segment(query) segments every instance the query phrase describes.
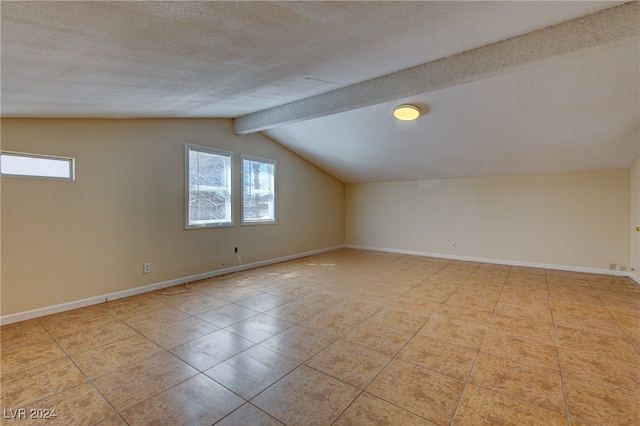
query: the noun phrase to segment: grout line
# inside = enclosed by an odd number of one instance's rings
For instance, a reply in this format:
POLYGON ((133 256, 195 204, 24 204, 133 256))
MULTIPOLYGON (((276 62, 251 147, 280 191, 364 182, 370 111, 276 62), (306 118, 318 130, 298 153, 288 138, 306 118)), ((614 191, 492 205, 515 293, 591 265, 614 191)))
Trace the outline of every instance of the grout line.
POLYGON ((553 335, 554 339, 557 358, 558 365, 559 369, 565 406, 565 411, 567 419, 569 425, 571 425, 571 417, 569 409, 568 401, 565 384, 565 379, 560 358, 560 353, 558 345, 558 340, 556 332, 556 326, 555 322, 554 309, 550 306, 552 321, 553 335))
POLYGON ((560 372, 560 381, 562 384, 562 395, 564 398, 564 405, 565 415, 567 418, 567 424, 570 426, 571 424, 571 415, 569 412, 569 401, 567 398, 567 393, 564 382, 564 374, 562 374, 562 364, 560 361, 560 352, 558 349, 558 336, 556 333, 556 323, 555 319, 553 306, 551 303, 551 294, 549 291, 549 280, 547 276, 547 272, 545 269, 545 282, 547 285, 547 291, 549 294, 549 308, 551 311, 551 326, 553 329, 553 339, 555 344, 556 354, 556 358, 558 361, 558 368, 560 372))
POLYGON ((500 291, 500 294, 494 305, 491 316, 487 324, 481 341, 477 351, 475 357, 464 384, 463 390, 461 394, 451 419, 450 425, 453 425, 454 421, 459 409, 465 393, 468 386, 470 382, 471 377, 479 356, 481 348, 483 344, 486 337, 486 334, 490 326, 494 316, 497 305, 504 290, 508 277, 511 272, 511 266, 509 272, 505 278, 500 291))
MULTIPOLYGON (((111 408, 115 414, 115 416, 120 418, 128 424, 124 419, 121 414, 95 385, 93 382, 77 364, 73 359, 48 330, 39 322, 38 322, 45 331, 52 338, 54 342, 60 349, 83 377, 84 377, 87 382, 96 392, 111 408)), ((52 395, 47 396, 46 398, 50 397, 69 390, 82 385, 82 384, 70 388, 62 391, 52 395)), ((103 421, 113 416, 105 417, 99 421, 103 421)), ((115 342, 119 341, 125 339, 120 339, 115 342)))
POLYGON ((257 407, 257 406, 246 400, 245 401, 245 402, 237 408, 215 422, 214 425, 218 424, 231 416, 232 414, 237 412, 247 405, 249 405, 253 407, 263 413, 267 416, 273 419, 279 423, 283 423, 265 411, 257 407))
MULTIPOLYGON (((403 361, 397 358, 398 354, 408 345, 411 340, 417 336, 421 328, 428 322, 430 318, 425 321, 425 322, 394 354, 389 359, 373 378, 361 389, 359 393, 350 403, 338 416, 332 423, 333 425, 362 394, 366 392, 366 388, 378 378, 379 376, 394 360, 403 361)), ((381 397, 367 392, 370 395, 394 406, 402 410, 429 421, 428 419, 421 415, 409 410, 409 409, 401 407, 392 402, 385 399, 381 397)), ((416 284, 406 291, 402 293, 393 299, 391 303, 392 303, 401 297, 405 294, 418 286, 428 279, 428 278, 416 284)), ((345 341, 364 348, 371 351, 383 354, 381 355, 389 356, 378 351, 372 348, 362 345, 356 342, 351 342, 345 339, 345 341)), ((368 321, 377 313, 389 306, 390 304, 384 306, 371 316, 366 319, 360 325, 368 321)), ((333 376, 327 373, 317 370, 322 373, 341 381, 340 379, 333 376)), ((446 266, 444 266, 437 270, 439 271, 443 269, 452 262, 448 262, 446 266)), ((438 309, 445 303, 443 302, 435 302, 440 303, 440 307, 438 309)), ((339 340, 344 338, 345 332, 339 339, 339 340)), ((407 268, 403 270, 404 272, 410 268, 407 268)), ((397 259, 396 260, 402 259, 404 256, 397 259)), ((434 371, 435 370, 426 369, 430 371, 434 371)), ((387 328, 391 328, 392 327, 384 326, 387 328)), ((425 367, 417 366, 420 368, 424 368, 425 367)), ((357 327, 357 326, 350 330, 350 331, 357 327)), ((434 313, 438 311, 436 310, 434 313)), ((441 374, 441 373, 435 372, 441 374)))
MULTIPOLYGON (((335 343, 339 341, 346 341, 367 349, 374 352, 380 352, 376 350, 356 342, 351 342, 345 339, 345 335, 357 327, 370 321, 375 314, 364 319, 361 323, 344 333, 331 343, 313 355, 303 362, 300 362, 273 350, 260 345, 265 341, 290 329, 288 328, 284 329, 262 341, 257 343, 250 341, 252 345, 218 363, 219 364, 239 355, 248 350, 257 346, 275 353, 286 358, 291 359, 297 363, 297 366, 275 381, 250 399, 246 399, 217 381, 210 377, 205 375, 203 370, 202 372, 197 368, 192 366, 198 373, 182 381, 149 397, 152 398, 159 394, 175 387, 199 375, 203 375, 224 387, 234 394, 237 395, 245 401, 242 405, 235 410, 229 413, 223 418, 227 417, 245 405, 250 404, 270 417, 275 418, 265 411, 252 404, 251 401, 259 395, 299 368, 303 365, 328 376, 341 382, 353 386, 336 377, 306 364, 317 355, 328 348, 335 343)), ((400 360, 398 356, 416 336, 418 336, 420 331, 443 307, 454 295, 461 290, 473 275, 481 267, 482 263, 479 263, 473 270, 462 282, 458 284, 458 279, 453 280, 452 283, 455 283, 455 288, 452 293, 447 296, 442 302, 433 300, 434 303, 439 303, 438 308, 430 314, 426 321, 412 335, 406 342, 402 344, 398 350, 391 356, 383 354, 390 358, 373 377, 362 389, 358 389, 359 391, 355 398, 353 398, 346 408, 339 413, 334 421, 337 421, 354 403, 358 399, 365 393, 373 397, 378 398, 398 408, 411 413, 421 418, 426 418, 408 409, 402 407, 376 395, 367 392, 366 390, 393 361, 401 361, 410 363, 426 370, 432 371, 450 378, 450 376, 420 365, 414 364, 409 361, 400 360)), ((475 369, 480 352, 486 338, 486 335, 496 315, 497 307, 501 297, 504 293, 510 276, 514 273, 512 265, 510 266, 500 288, 498 297, 495 302, 489 319, 484 329, 484 333, 481 340, 468 373, 464 380, 454 379, 464 383, 464 385, 451 419, 450 423, 452 425, 457 414, 469 384, 474 369, 475 369)), ((298 280, 294 279, 286 282, 279 279, 277 288, 281 290, 286 289, 289 283, 297 287, 302 286, 308 287, 311 291, 311 293, 293 297, 295 298, 288 300, 284 303, 271 309, 286 305, 285 304, 303 299, 310 294, 319 293, 326 294, 334 294, 344 299, 352 300, 352 299, 340 293, 336 290, 339 287, 331 287, 332 291, 327 292, 323 292, 321 287, 319 287, 317 282, 311 281, 305 281, 301 284, 295 284, 298 280)), ((562 370, 561 358, 558 343, 558 337, 556 329, 554 310, 550 307, 553 331, 553 338, 555 343, 557 360, 561 377, 563 394, 565 402, 565 415, 569 424, 571 424, 571 417, 569 411, 567 395, 565 389, 564 376, 562 370)), ((87 381, 113 410, 118 418, 124 420, 122 416, 96 387, 93 383, 74 361, 71 357, 45 327, 44 324, 37 319, 37 323, 47 334, 60 349, 64 354, 85 378, 87 381)), ((368 300, 364 302, 369 303, 376 306, 382 304, 382 309, 389 307, 391 303, 417 287, 427 282, 432 277, 446 268, 451 265, 452 261, 450 261, 445 265, 441 266, 436 272, 425 274, 428 277, 413 285, 404 292, 397 294, 392 292, 388 296, 390 301, 377 302, 372 302, 368 300)), ((399 262, 396 266, 398 272, 405 272, 418 264, 411 265, 401 269, 403 267, 402 260, 410 260, 407 254, 393 259, 388 262, 384 263, 384 267, 376 269, 373 271, 384 271, 395 262, 399 262)), ((112 318, 123 324, 132 330, 138 335, 155 343, 153 340, 148 338, 142 333, 128 325, 126 322, 116 316, 106 308, 106 305, 100 304, 95 306, 112 318)), ((313 329, 300 323, 308 319, 298 322, 293 322, 278 318, 261 311, 256 311, 256 315, 264 315, 293 324, 292 326, 299 326, 323 334, 327 334, 324 331, 313 329)), ((617 320, 611 312, 610 305, 602 304, 622 332, 627 342, 631 343, 637 353, 638 350, 622 328, 617 320)), ((255 282, 245 285, 240 284, 237 288, 241 288, 250 289, 264 295, 265 294, 277 297, 283 297, 279 294, 272 294, 267 291, 256 290, 255 282)), ((543 269, 547 294, 546 298, 551 301, 549 278, 547 271, 543 269)), ((539 406, 532 402, 527 401, 498 391, 491 390, 501 395, 505 395, 533 406, 544 408, 539 406)), ((384 280, 379 283, 373 283, 376 285, 380 284, 385 286, 393 280, 393 276, 384 274, 384 280)), ((351 260, 356 259, 358 269, 351 268, 357 272, 362 270, 361 260, 357 257, 352 257, 351 260)), ((228 303, 228 305, 236 305, 243 300, 258 295, 254 295, 246 298, 231 302, 225 299, 221 299, 228 303)), ((95 349, 133 337, 132 335, 112 342, 89 349, 95 349)), ((292 265, 286 270, 296 272, 298 266, 292 265)), ((218 327, 219 330, 224 330, 235 335, 233 332, 226 330, 232 324, 226 327, 218 327)), ((174 356, 169 349, 161 348, 163 353, 167 353, 174 356)), ((234 288, 237 284, 230 283, 224 289, 234 288)), ((201 319, 197 315, 193 315, 187 312, 188 317, 201 319)), ((173 305, 163 302, 166 307, 177 309, 173 305)), ((596 291, 586 277, 585 278, 592 290, 596 291)), ((468 289, 479 288, 470 283, 468 289)), ((599 295, 604 293, 602 290, 598 292, 598 300, 602 301, 599 295)), ((390 327, 386 323, 380 322, 387 328, 395 329, 390 327)), ((65 392, 76 387, 76 386, 71 387, 60 392, 65 392)), ((189 341, 196 340, 204 336, 199 336, 189 341)), ((413 282, 413 279, 407 278, 407 282, 413 282)), ((423 273, 418 271, 415 275, 422 275, 423 273)), ((327 312, 328 308, 323 308, 323 312, 327 312)), ((363 296, 353 300, 361 300, 363 296)), ((370 278, 375 275, 366 275, 370 278)), ((53 396, 53 394, 45 397, 46 398, 53 396)), ((485 389, 489 389, 483 386, 479 386, 485 389)), ((545 296, 536 296, 538 297, 545 298, 545 296)), ((243 319, 237 322, 247 320, 243 319)), ((546 408, 545 409, 549 411, 553 411, 546 408)), ((149 293, 153 295, 157 293, 149 293)), ((380 298, 375 299, 380 301, 380 298)), ((47 318, 42 316, 42 319, 47 318)), ((61 393, 57 392, 54 395, 61 393)), ((244 339, 241 335, 239 337, 244 339)), ((185 361, 189 366, 189 363, 185 361)), ((110 416, 106 418, 112 418, 110 416)), ((208 292, 206 295, 209 296, 208 292)), ((380 311, 379 309, 376 313, 380 311)))

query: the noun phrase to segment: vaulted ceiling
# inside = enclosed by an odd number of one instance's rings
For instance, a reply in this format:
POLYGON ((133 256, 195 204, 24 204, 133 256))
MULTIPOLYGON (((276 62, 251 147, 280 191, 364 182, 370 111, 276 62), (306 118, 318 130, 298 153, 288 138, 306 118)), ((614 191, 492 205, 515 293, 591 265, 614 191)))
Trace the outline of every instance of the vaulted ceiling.
POLYGON ((345 182, 360 182, 537 173, 631 167, 640 154, 640 3, 575 1, 459 2, 455 1, 385 2, 156 1, 152 2, 1 2, 1 112, 3 117, 88 117, 97 118, 208 117, 233 118, 237 134, 260 131, 345 182), (392 108, 401 103, 417 104, 424 113, 416 122, 400 122, 391 117, 392 108))

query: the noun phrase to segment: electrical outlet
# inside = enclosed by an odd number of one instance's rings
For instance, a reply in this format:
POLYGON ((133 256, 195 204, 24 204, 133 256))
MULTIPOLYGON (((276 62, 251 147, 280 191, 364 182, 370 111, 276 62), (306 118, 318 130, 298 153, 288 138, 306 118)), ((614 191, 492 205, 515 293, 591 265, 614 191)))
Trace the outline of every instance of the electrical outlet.
POLYGON ((328 240, 328 236, 324 235, 323 240, 323 241, 327 241, 328 240))
POLYGON ((234 254, 238 253, 238 247, 235 247, 234 252, 234 254))
POLYGON ((456 242, 451 242, 451 248, 455 249, 456 247, 456 242))
POLYGON ((145 273, 146 274, 151 272, 151 263, 144 263, 143 266, 143 273, 145 273))
POLYGON ((611 263, 610 266, 610 270, 616 270, 616 265, 615 263, 611 263))
POLYGON ((625 266, 620 266, 620 271, 627 271, 627 267, 625 266))

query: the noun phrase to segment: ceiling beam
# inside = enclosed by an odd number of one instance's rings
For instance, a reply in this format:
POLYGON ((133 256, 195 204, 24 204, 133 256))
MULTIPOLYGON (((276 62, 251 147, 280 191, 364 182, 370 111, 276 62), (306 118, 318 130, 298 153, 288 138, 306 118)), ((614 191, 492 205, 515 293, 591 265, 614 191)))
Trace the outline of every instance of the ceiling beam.
POLYGON ((522 69, 532 63, 575 51, 608 44, 640 35, 640 2, 633 1, 618 6, 552 26, 393 73, 324 93, 236 118, 234 122, 234 131, 238 134, 245 134, 365 107, 458 85, 522 69))

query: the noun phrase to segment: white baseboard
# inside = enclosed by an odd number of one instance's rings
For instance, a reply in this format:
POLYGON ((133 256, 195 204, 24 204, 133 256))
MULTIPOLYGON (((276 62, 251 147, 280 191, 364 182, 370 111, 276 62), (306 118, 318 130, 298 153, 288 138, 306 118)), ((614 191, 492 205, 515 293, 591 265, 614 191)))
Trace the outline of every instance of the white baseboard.
POLYGON ((607 269, 581 267, 565 265, 545 264, 529 262, 513 261, 475 257, 457 256, 453 255, 427 252, 386 248, 367 246, 345 244, 345 248, 347 248, 385 252, 418 256, 442 258, 456 260, 479 262, 506 265, 519 266, 550 269, 566 271, 618 276, 627 276, 640 284, 640 278, 632 273, 625 271, 614 271, 607 269))
POLYGON ((171 280, 88 298, 4 316, 0 316, 0 325, 22 321, 93 305, 122 298, 158 290, 169 287, 213 277, 274 264, 344 248, 384 252, 419 256, 488 263, 549 269, 619 276, 627 276, 640 285, 640 276, 632 272, 616 271, 605 269, 579 267, 571 266, 525 262, 462 256, 407 250, 345 244, 296 254, 217 270, 171 280))
POLYGON ((283 262, 339 249, 344 247, 344 245, 340 245, 330 247, 262 261, 217 270, 157 283, 120 291, 75 301, 69 302, 8 315, 0 316, 0 325, 13 323, 80 308, 122 298, 158 290, 169 287, 213 277, 283 262))

